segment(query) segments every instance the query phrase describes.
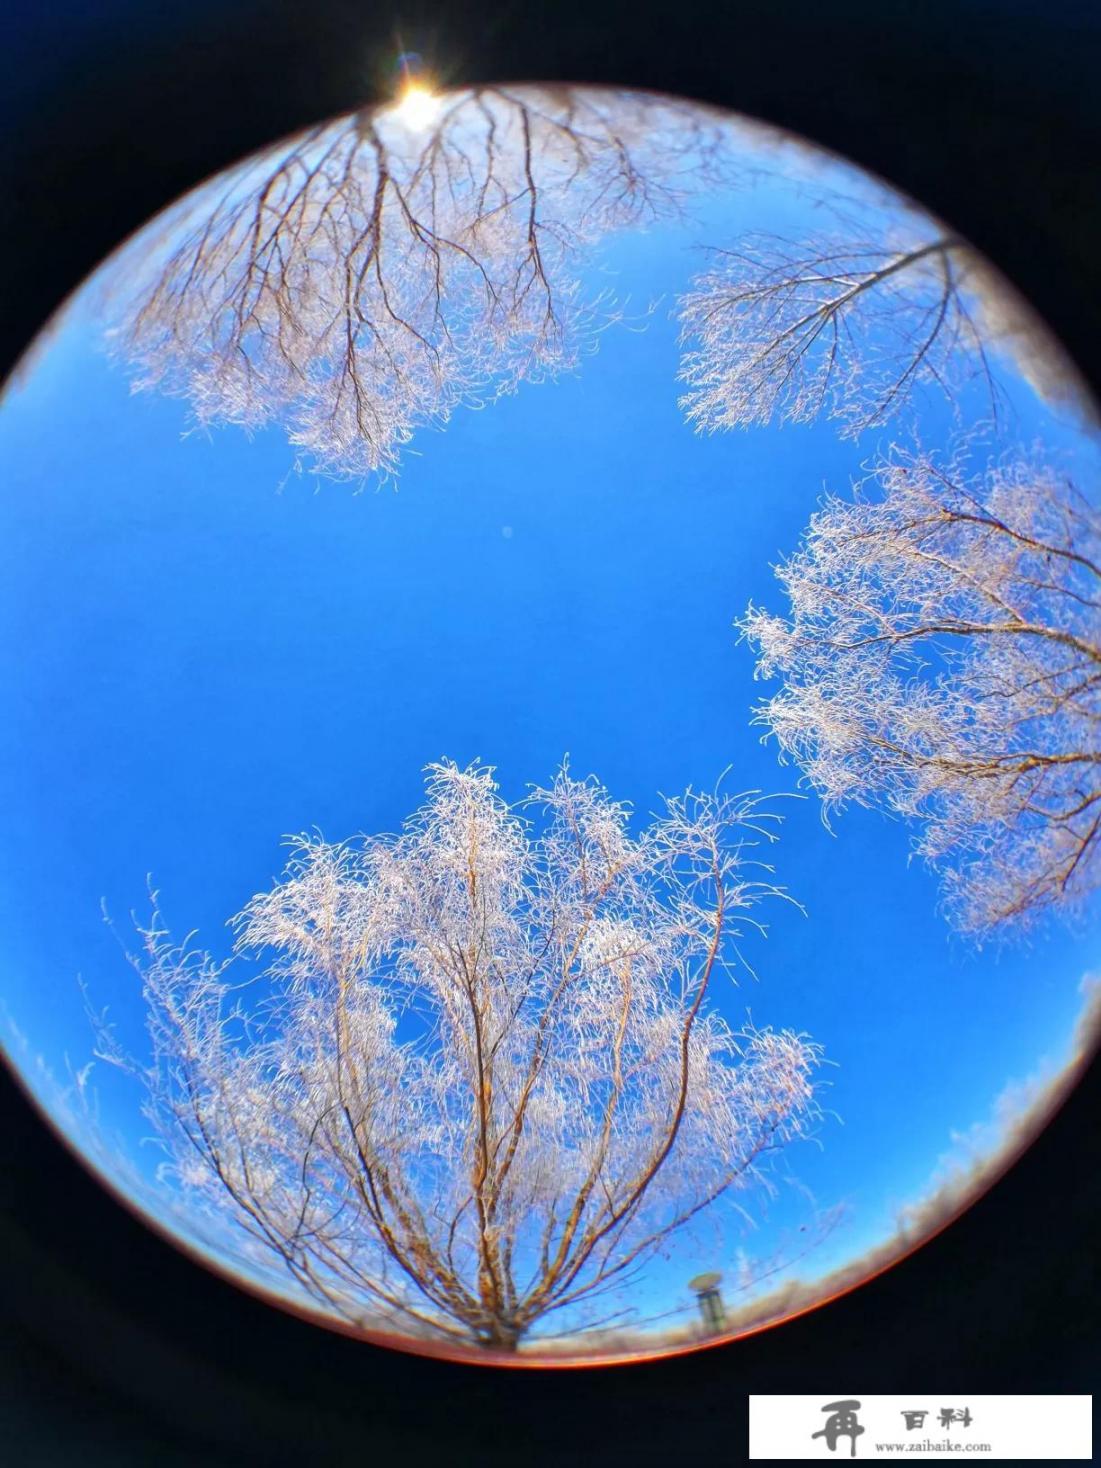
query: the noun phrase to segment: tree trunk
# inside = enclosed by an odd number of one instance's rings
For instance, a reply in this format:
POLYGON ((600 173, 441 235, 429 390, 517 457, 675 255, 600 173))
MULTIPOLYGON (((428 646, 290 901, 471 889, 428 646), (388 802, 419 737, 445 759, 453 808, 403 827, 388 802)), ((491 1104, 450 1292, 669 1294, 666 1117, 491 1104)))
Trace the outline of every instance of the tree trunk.
POLYGON ((490 1349, 508 1352, 515 1352, 518 1348, 521 1332, 521 1328, 509 1321, 496 1321, 490 1326, 484 1339, 484 1344, 490 1349))

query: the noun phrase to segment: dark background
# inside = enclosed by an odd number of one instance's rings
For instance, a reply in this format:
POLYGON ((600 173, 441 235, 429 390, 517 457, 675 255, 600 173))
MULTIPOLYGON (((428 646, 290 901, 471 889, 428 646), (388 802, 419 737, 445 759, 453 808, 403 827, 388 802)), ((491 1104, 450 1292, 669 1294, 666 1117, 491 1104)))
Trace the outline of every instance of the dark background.
MULTIPOLYGON (((19 0, 0 25, 0 107, 6 107, 0 163, 0 373, 6 372, 51 312, 112 247, 162 205, 256 145, 386 92, 398 50, 418 50, 444 81, 565 79, 653 87, 728 105, 831 146, 913 194, 985 250, 1049 320, 1097 391, 1101 384, 1101 196, 1094 173, 1101 146, 1101 5, 980 0, 771 0, 662 4, 608 0, 506 0, 373 6, 342 0, 38 0, 19 0)), ((826 1309, 752 1339, 677 1360, 611 1370, 511 1374, 393 1355, 328 1333, 267 1308, 188 1262, 109 1198, 55 1140, 6 1074, 0 1081, 0 1458, 22 1464, 527 1463, 730 1461, 744 1457, 747 1392, 949 1393, 1050 1393, 1090 1391, 1101 1366, 1095 1240, 1101 1220, 1098 1065, 1020 1164, 948 1232, 886 1275, 826 1309)))

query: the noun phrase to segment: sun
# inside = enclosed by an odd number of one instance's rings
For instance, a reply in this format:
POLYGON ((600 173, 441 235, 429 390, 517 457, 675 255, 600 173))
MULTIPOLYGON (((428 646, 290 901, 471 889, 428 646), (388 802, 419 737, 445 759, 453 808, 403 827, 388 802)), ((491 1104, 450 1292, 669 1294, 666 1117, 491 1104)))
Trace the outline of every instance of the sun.
POLYGON ((431 125, 438 115, 442 104, 441 98, 427 87, 418 83, 410 83, 404 89, 394 109, 394 115, 412 130, 422 130, 431 125))

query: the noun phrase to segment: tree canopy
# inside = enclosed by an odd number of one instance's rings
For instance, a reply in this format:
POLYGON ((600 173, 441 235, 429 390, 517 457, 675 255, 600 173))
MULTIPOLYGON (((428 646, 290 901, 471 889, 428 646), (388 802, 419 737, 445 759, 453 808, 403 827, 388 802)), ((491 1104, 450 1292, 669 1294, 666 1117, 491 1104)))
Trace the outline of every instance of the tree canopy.
MULTIPOLYGON (((770 836, 775 817, 754 798, 686 793, 639 835, 630 834, 627 810, 592 780, 575 780, 565 767, 518 810, 506 806, 487 767, 430 766, 426 802, 399 835, 334 845, 314 836, 298 838, 283 876, 235 917, 236 952, 228 961, 171 941, 156 913, 135 961, 147 1001, 152 1060, 140 1069, 151 1116, 182 1182, 231 1219, 311 1297, 361 1326, 383 1323, 507 1351, 557 1311, 584 1312, 634 1279, 659 1249, 766 1178, 765 1159, 813 1127, 818 1046, 795 1032, 729 1027, 711 998, 714 982, 760 902, 781 896, 750 848, 770 836)), ((105 1035, 102 1054, 123 1060, 105 1035)))
POLYGON ((975 476, 962 460, 948 465, 933 455, 894 451, 849 501, 831 497, 812 518, 800 549, 776 570, 790 609, 783 616, 751 606, 739 625, 758 653, 757 676, 782 679, 782 688, 759 707, 757 717, 832 808, 849 803, 880 807, 923 823, 917 850, 944 870, 948 908, 961 928, 978 934, 1036 917, 1045 908, 1075 904, 1096 888, 1101 872, 1101 516, 1068 479, 1027 460, 1009 461, 975 476))

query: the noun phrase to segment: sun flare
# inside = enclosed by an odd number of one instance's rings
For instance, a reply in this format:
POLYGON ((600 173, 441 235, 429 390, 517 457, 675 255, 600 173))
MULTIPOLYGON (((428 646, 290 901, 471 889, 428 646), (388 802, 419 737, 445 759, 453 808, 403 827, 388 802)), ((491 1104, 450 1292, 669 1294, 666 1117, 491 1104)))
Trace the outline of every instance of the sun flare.
POLYGON ((441 106, 441 98, 425 86, 412 82, 405 88, 394 109, 395 116, 411 129, 419 131, 430 126, 437 116, 441 106))

